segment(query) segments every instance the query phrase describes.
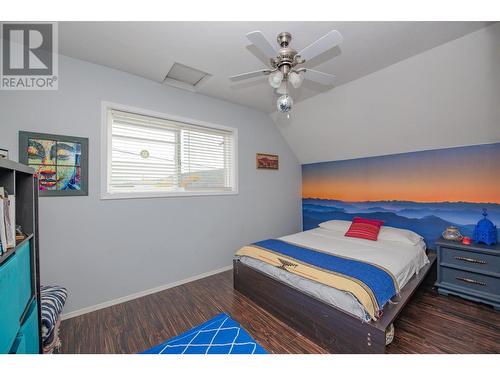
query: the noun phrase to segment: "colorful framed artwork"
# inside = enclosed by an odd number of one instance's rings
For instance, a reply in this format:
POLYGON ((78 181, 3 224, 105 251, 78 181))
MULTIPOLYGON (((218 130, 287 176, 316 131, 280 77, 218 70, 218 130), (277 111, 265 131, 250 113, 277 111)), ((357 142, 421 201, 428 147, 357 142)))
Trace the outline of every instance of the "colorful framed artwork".
POLYGON ((279 157, 278 155, 266 154, 257 153, 256 156, 256 165, 257 169, 265 169, 278 170, 279 168, 279 157))
POLYGON ((88 138, 84 138, 68 136, 19 131, 19 161, 35 169, 35 175, 38 179, 39 183, 39 196, 84 196, 88 195, 88 138))

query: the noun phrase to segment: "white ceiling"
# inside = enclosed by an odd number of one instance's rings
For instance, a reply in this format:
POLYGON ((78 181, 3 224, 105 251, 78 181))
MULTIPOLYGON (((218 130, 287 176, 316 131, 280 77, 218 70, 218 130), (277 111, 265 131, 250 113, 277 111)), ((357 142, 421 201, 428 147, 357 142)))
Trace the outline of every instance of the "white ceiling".
MULTIPOLYGON (((362 78, 306 100, 294 106, 289 119, 278 113, 271 114, 279 129, 299 160, 303 164, 334 160, 340 160, 468 145, 500 142, 500 22, 412 57, 362 78)), ((408 175, 421 173, 418 169, 404 170, 408 175)), ((360 181, 370 176, 359 176, 360 181)))
MULTIPOLYGON (((245 37, 249 31, 260 30, 274 43, 277 32, 290 31, 293 37, 291 47, 300 50, 332 29, 336 29, 344 35, 344 42, 339 49, 334 49, 309 62, 306 66, 337 75, 337 86, 379 70, 402 60, 486 26, 488 22, 61 22, 59 26, 60 50, 62 54, 121 70, 159 82, 163 81, 171 66, 176 62, 204 71, 213 75, 196 90, 203 94, 246 105, 268 113, 275 111, 276 96, 264 77, 237 83, 230 82, 228 76, 263 68, 265 59, 245 37)), ((305 81, 302 87, 292 93, 295 103, 332 88, 305 81)))

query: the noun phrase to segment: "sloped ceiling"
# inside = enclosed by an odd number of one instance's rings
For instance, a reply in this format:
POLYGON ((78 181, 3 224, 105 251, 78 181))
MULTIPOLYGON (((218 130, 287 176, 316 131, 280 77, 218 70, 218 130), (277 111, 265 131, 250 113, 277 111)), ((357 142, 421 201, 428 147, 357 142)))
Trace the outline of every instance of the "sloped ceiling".
MULTIPOLYGON (((241 104, 269 113, 275 110, 276 96, 264 77, 237 83, 230 82, 228 76, 263 68, 266 60, 245 37, 246 32, 261 30, 273 44, 277 34, 282 31, 290 31, 293 37, 291 46, 300 50, 332 29, 338 29, 344 36, 344 42, 340 47, 310 61, 308 66, 337 75, 337 86, 341 85, 391 65, 399 61, 484 27, 488 22, 59 22, 60 50, 62 54, 132 73, 161 83, 173 64, 177 62, 209 73, 213 76, 198 89, 199 93, 241 104)), ((298 102, 333 88, 306 81, 301 89, 293 91, 294 101, 298 102)))
MULTIPOLYGON (((346 159, 475 144, 500 142, 500 22, 397 63, 386 68, 303 101, 294 106, 290 119, 275 113, 272 116, 283 135, 302 164, 325 161, 346 159)), ((473 178, 473 171, 467 171, 464 177, 473 178)))

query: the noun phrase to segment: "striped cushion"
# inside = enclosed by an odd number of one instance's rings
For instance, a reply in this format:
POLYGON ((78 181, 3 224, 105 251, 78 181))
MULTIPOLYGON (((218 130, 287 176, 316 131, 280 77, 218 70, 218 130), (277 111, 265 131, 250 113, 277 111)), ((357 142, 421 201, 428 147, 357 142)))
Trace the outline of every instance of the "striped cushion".
POLYGON ((42 340, 44 344, 46 344, 51 341, 56 323, 65 303, 67 296, 67 292, 65 288, 56 286, 41 286, 41 309, 42 331, 42 340))
POLYGON ((384 220, 370 219, 358 217, 354 217, 352 221, 354 223, 362 223, 375 225, 380 227, 384 224, 384 220))
POLYGON ((380 229, 384 222, 379 220, 374 220, 359 218, 354 218, 352 223, 349 229, 345 234, 346 237, 351 237, 364 239, 368 240, 377 241, 378 236, 380 229))

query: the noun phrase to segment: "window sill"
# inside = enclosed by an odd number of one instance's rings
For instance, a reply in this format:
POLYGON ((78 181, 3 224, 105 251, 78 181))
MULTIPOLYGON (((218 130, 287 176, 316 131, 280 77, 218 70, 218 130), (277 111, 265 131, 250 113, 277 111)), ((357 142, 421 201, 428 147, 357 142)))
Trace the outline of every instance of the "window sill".
POLYGON ((217 192, 212 191, 202 192, 174 192, 170 193, 166 192, 145 192, 123 193, 101 193, 100 199, 103 200, 131 199, 137 199, 160 198, 186 197, 199 196, 207 196, 230 195, 237 195, 239 191, 235 191, 217 192))

